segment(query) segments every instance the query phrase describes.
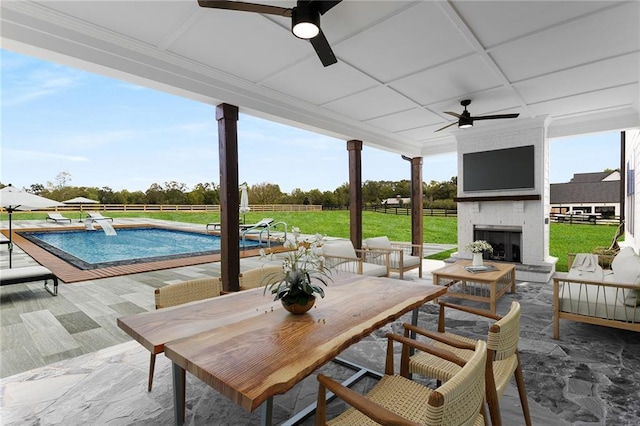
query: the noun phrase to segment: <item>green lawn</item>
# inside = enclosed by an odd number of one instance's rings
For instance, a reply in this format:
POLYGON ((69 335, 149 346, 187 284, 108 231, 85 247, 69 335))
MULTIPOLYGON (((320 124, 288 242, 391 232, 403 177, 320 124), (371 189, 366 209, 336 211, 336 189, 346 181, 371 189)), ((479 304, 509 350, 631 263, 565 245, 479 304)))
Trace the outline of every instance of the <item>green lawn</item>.
MULTIPOLYGON (((609 247, 618 225, 561 224, 550 223, 550 255, 558 258, 556 269, 560 271, 567 271, 567 253, 591 252, 594 247, 609 247)), ((288 224, 289 229, 294 226, 299 227, 302 233, 309 234, 319 233, 325 235, 349 238, 349 211, 323 211, 321 212, 250 212, 246 214, 246 223, 254 223, 265 217, 270 217, 288 224)), ((411 216, 400 216, 370 212, 363 212, 363 238, 386 235, 393 241, 411 241, 411 216)), ((448 217, 424 217, 424 242, 430 243, 457 244, 457 219, 448 217)), ((107 212, 104 216, 119 217, 150 217, 159 219, 203 224, 219 221, 219 215, 210 213, 172 212, 107 212)), ((13 214, 14 220, 45 219, 47 214, 26 212, 18 212, 13 214)), ((431 258, 444 259, 450 255, 446 251, 431 258)), ((78 218, 78 212, 64 214, 73 219, 78 218)), ((8 214, 0 214, 0 220, 8 220, 8 214)))

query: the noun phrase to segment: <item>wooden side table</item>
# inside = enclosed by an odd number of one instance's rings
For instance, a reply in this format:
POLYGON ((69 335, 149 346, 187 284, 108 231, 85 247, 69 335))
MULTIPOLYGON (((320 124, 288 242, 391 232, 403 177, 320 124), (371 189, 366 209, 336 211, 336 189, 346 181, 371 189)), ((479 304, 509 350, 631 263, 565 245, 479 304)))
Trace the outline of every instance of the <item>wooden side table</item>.
POLYGON ((447 296, 489 303, 491 312, 496 314, 496 302, 502 295, 508 291, 511 293, 516 293, 515 280, 515 268, 514 264, 502 263, 484 262, 486 266, 492 265, 496 270, 477 272, 470 272, 464 268, 472 265, 471 260, 462 260, 433 271, 433 284, 448 287, 447 296))

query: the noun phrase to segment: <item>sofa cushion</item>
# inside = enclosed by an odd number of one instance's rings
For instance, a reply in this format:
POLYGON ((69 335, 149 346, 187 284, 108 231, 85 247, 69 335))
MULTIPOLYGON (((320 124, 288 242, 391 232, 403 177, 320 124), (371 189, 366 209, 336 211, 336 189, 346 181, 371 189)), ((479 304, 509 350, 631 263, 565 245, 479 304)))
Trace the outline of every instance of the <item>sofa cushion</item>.
POLYGON ((618 283, 633 284, 638 286, 638 290, 625 290, 619 294, 619 301, 628 306, 636 306, 640 305, 640 258, 631 247, 625 247, 614 258, 611 265, 613 272, 613 281, 618 283))
MULTIPOLYGON (((402 257, 402 266, 404 270, 409 269, 416 267, 421 263, 421 259, 419 257, 405 254, 403 252, 402 257)), ((400 269, 400 262, 401 252, 395 251, 390 254, 390 269, 400 269)))
POLYGON ((364 242, 367 248, 372 249, 383 249, 388 250, 392 249, 391 243, 387 236, 382 236, 380 237, 376 237, 365 239, 364 242))
POLYGON ((322 246, 323 254, 327 256, 332 256, 348 258, 357 258, 355 250, 351 241, 337 240, 339 241, 333 241, 326 243, 322 246))

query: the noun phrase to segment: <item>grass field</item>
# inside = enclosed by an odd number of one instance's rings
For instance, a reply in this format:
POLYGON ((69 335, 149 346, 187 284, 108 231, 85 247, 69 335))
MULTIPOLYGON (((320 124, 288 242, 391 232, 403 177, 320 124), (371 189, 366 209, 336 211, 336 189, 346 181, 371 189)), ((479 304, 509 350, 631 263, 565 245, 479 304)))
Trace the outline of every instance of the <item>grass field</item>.
MULTIPOLYGON (((556 269, 560 271, 567 271, 567 254, 591 252, 594 247, 609 247, 618 225, 562 224, 550 223, 550 255, 558 258, 556 269)), ((276 221, 286 222, 289 228, 296 226, 305 234, 319 234, 349 238, 349 211, 323 211, 321 212, 291 212, 263 213, 250 212, 246 214, 246 223, 254 223, 265 217, 273 217, 276 221)), ((393 241, 411 241, 411 220, 409 216, 400 216, 364 211, 362 217, 364 238, 386 235, 393 241)), ((424 243, 457 244, 457 219, 449 217, 424 217, 424 243)), ((104 216, 119 217, 148 217, 166 220, 203 224, 219 221, 219 215, 210 213, 174 212, 107 212, 104 216)), ((47 215, 42 213, 18 212, 13 215, 14 220, 44 220, 47 215)), ((443 252, 431 258, 443 259, 449 257, 449 252, 443 252)), ((66 216, 74 219, 79 217, 78 213, 65 213, 66 216)), ((0 214, 0 220, 8 220, 8 214, 0 214)))

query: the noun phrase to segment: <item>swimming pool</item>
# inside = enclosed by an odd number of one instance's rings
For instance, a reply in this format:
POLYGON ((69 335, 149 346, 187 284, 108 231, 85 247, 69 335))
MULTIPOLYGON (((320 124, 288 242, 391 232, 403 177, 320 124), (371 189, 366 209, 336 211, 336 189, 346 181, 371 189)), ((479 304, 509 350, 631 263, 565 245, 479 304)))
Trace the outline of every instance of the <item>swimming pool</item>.
MULTIPOLYGON (((94 269, 112 266, 124 265, 219 253, 221 249, 220 236, 186 231, 147 227, 149 228, 116 228, 117 235, 107 235, 101 231, 74 230, 66 231, 42 231, 18 232, 21 236, 80 269, 94 269)), ((259 247, 259 241, 247 240, 239 242, 241 250, 259 247)))

